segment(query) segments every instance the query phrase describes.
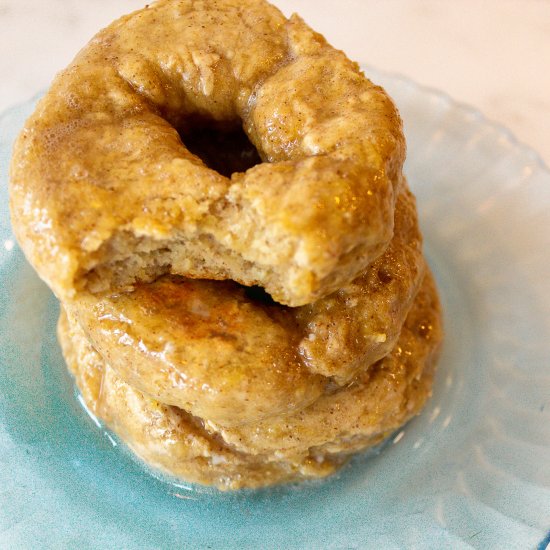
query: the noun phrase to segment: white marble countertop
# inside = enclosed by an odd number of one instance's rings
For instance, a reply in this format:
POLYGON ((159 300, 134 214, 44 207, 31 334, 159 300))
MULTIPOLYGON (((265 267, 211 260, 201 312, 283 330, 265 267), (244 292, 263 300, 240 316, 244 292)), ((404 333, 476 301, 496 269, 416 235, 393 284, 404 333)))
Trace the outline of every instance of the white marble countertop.
MULTIPOLYGON (((285 13, 298 12, 317 30, 325 34, 331 43, 347 52, 351 58, 391 72, 398 72, 421 84, 443 90, 455 99, 478 108, 489 118, 509 128, 520 140, 538 151, 550 166, 550 0, 463 0, 459 2, 437 0, 273 0, 285 13)), ((0 0, 0 110, 27 99, 46 87, 55 73, 65 66, 94 33, 117 16, 143 6, 144 0, 0 0)))

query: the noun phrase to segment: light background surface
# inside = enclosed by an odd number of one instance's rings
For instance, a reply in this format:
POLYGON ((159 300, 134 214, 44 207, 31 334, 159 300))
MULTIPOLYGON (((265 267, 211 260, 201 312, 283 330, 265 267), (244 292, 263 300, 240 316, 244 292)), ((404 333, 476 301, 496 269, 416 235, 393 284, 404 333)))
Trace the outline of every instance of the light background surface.
MULTIPOLYGON (((273 0, 285 13, 298 12, 317 30, 325 34, 331 43, 347 52, 351 58, 391 72, 398 72, 421 84, 442 90, 456 100, 467 103, 479 109, 489 118, 509 128, 518 138, 538 151, 550 166, 550 0, 273 0)), ((24 101, 46 87, 55 73, 64 67, 95 32, 118 16, 143 6, 146 0, 0 0, 0 111, 16 103, 24 101)))

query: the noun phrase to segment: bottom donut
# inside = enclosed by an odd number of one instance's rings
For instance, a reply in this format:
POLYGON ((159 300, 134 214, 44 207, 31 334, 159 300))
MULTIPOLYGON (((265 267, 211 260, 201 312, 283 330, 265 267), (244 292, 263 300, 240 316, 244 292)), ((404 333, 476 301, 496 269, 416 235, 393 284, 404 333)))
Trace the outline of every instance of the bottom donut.
POLYGON ((427 274, 394 349, 385 357, 358 375, 351 384, 332 393, 324 395, 311 405, 298 412, 228 429, 191 415, 180 408, 165 405, 149 397, 121 380, 92 347, 78 324, 69 319, 63 310, 59 319, 58 334, 64 357, 88 408, 123 440, 135 454, 152 467, 189 482, 215 486, 221 490, 253 488, 328 476, 347 461, 350 455, 380 442, 421 410, 431 393, 434 369, 442 337, 440 306, 432 276, 427 274))

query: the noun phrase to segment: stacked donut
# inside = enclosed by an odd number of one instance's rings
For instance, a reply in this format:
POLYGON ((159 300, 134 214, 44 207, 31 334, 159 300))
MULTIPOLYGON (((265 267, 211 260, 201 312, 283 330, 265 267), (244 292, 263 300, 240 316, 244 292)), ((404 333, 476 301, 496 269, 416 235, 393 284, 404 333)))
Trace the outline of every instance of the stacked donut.
POLYGON ((261 486, 328 475, 344 463, 350 454, 379 442, 420 410, 431 392, 434 365, 441 337, 440 309, 434 284, 423 257, 415 203, 402 174, 405 147, 399 115, 384 91, 366 79, 356 66, 295 15, 288 19, 263 0, 162 0, 103 29, 57 77, 15 144, 11 175, 11 202, 14 230, 29 260, 63 303, 58 332, 64 356, 89 409, 109 426, 147 463, 181 478, 226 489, 261 486))

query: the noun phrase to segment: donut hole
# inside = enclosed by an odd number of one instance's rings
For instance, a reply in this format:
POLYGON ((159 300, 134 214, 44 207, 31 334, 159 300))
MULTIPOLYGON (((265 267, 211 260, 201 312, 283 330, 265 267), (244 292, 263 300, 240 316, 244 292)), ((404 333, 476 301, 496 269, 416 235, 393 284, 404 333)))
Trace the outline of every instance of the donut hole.
POLYGON ((192 128, 179 129, 178 132, 183 143, 190 152, 200 158, 207 167, 226 177, 231 177, 232 173, 245 172, 250 168, 262 162, 258 152, 240 125, 216 126, 206 121, 194 121, 192 128))

